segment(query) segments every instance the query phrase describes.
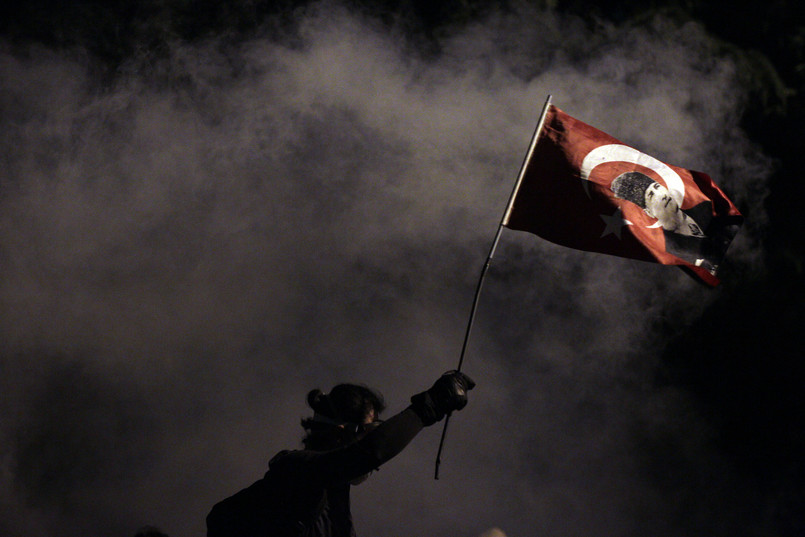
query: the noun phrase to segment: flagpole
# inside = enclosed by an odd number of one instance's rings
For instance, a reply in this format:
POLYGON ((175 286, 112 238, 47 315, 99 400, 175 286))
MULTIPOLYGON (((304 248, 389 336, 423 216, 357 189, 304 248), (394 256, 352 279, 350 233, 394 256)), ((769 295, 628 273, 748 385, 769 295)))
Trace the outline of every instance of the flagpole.
MULTIPOLYGON (((466 330, 459 360, 456 370, 461 371, 478 304, 479 298, 485 277, 492 260, 504 227, 508 222, 516 196, 525 175, 526 167, 536 147, 538 138, 544 124, 547 112, 551 104, 552 95, 548 94, 537 125, 534 131, 528 150, 524 159, 516 182, 510 196, 506 209, 499 225, 486 260, 483 266, 477 285, 466 330)), ((435 463, 435 479, 439 480, 439 469, 441 462, 441 455, 451 414, 447 414, 445 420, 435 463)))

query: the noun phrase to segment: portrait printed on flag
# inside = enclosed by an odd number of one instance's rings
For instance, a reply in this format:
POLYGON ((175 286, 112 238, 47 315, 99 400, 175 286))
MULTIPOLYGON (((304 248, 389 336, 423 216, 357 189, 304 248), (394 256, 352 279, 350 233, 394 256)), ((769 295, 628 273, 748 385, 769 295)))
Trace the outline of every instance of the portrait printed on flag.
POLYGON ((716 271, 743 220, 739 211, 707 174, 670 165, 629 146, 552 106, 547 110, 546 119, 504 224, 509 228, 529 231, 562 246, 684 267, 710 285, 717 285, 716 271))
MULTIPOLYGON (((711 200, 704 200, 684 210, 686 187, 681 175, 671 167, 650 156, 624 145, 608 144, 596 148, 586 155, 582 162, 580 177, 584 180, 591 180, 601 185, 607 185, 615 199, 611 202, 619 208, 620 214, 629 215, 636 221, 640 220, 635 215, 641 211, 653 221, 642 223, 646 229, 662 230, 662 246, 666 252, 715 274, 719 263, 737 230, 723 219, 714 218, 711 200), (606 162, 634 163, 635 170, 621 173, 612 179, 607 170, 598 175, 596 168, 606 162), (635 207, 625 206, 624 201, 635 207)), ((635 225, 629 218, 624 216, 624 225, 635 225)), ((660 240, 659 235, 650 233, 646 238, 660 240)))

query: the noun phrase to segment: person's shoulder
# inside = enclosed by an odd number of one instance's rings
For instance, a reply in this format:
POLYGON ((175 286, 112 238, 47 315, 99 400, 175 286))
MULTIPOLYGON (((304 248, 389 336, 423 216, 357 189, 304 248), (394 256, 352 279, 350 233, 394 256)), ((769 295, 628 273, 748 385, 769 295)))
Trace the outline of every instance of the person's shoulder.
POLYGON ((269 471, 281 471, 287 468, 308 462, 316 456, 316 452, 305 450, 283 450, 276 454, 269 462, 269 471))
POLYGON ((282 450, 272 457, 269 462, 269 467, 270 467, 279 461, 281 461, 290 454, 295 452, 294 451, 296 450, 282 450))
POLYGON ((309 488, 317 483, 316 475, 317 469, 316 458, 319 454, 313 451, 305 450, 286 450, 278 453, 269 461, 269 468, 264 477, 264 481, 269 482, 274 486, 286 487, 292 489, 309 488))

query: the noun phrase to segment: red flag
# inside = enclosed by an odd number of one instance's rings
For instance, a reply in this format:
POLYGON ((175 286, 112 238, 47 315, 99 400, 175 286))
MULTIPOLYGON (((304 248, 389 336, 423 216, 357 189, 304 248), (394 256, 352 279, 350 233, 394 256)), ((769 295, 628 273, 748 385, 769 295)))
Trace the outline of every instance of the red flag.
POLYGON ((717 269, 731 241, 738 231, 743 219, 736 207, 706 174, 665 164, 570 116, 553 106, 548 106, 544 124, 503 222, 507 228, 530 232, 557 244, 578 249, 671 265, 679 265, 710 285, 718 285, 717 269))

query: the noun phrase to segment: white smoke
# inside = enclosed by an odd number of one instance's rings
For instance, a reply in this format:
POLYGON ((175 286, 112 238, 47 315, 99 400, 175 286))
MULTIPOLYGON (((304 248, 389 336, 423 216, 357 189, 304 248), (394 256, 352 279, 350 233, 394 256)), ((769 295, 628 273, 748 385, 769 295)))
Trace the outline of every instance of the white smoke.
MULTIPOLYGON (((474 287, 546 94, 570 114, 671 164, 708 171, 740 207, 759 215, 768 165, 737 125, 743 96, 730 58, 719 56, 702 27, 658 19, 642 27, 603 26, 591 32, 576 19, 524 8, 454 30, 435 57, 416 53, 405 39, 347 10, 324 4, 299 14, 298 38, 290 43, 267 35, 234 45, 215 39, 196 45, 175 43, 167 58, 151 64, 133 61, 112 88, 99 89, 82 60, 44 49, 0 53, 0 308, 3 369, 0 438, 0 529, 12 535, 126 535, 149 523, 176 537, 204 534, 204 518, 212 504, 259 478, 273 452, 298 446, 306 390, 346 381, 366 382, 383 390, 392 413, 457 361, 474 287)), ((706 290, 675 269, 569 250, 506 229, 484 289, 465 370, 479 382, 468 408, 451 421, 440 481, 431 479, 439 426, 425 431, 410 448, 353 493, 356 524, 361 535, 475 535, 500 525, 513 535, 679 535, 720 513, 738 513, 743 498, 726 495, 733 479, 708 447, 708 432, 683 393, 651 386, 664 336, 653 330, 658 318, 681 330, 720 290, 706 290), (655 475, 665 463, 690 480, 670 489, 655 475)), ((729 251, 733 266, 751 268, 759 258, 753 234, 744 232, 729 251)))

